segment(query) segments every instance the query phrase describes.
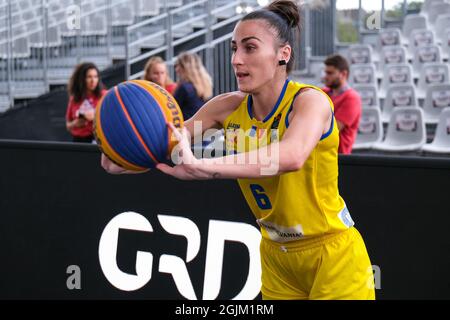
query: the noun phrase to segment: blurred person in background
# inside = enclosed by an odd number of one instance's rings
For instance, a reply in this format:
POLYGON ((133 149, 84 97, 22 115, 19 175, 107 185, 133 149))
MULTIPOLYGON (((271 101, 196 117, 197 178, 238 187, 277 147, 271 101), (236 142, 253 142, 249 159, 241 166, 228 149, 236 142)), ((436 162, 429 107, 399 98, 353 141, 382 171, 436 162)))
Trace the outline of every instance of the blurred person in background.
POLYGON ((95 114, 95 108, 100 100, 106 92, 100 79, 99 71, 95 64, 91 63, 80 63, 75 69, 71 77, 68 85, 69 101, 66 113, 66 127, 72 136, 74 142, 79 142, 92 143, 94 139, 93 130, 93 122, 95 114))
POLYGON ((324 82, 326 87, 322 89, 330 96, 335 108, 335 116, 339 131, 339 145, 338 152, 344 154, 350 154, 352 151, 352 147, 355 141, 362 110, 361 99, 358 93, 348 85, 349 69, 349 65, 346 59, 339 55, 331 55, 324 61, 325 67, 325 73, 324 82))
POLYGON ((182 111, 184 119, 186 120, 192 117, 204 104, 208 100, 212 97, 212 81, 210 76, 203 65, 201 59, 197 54, 189 53, 183 53, 178 56, 175 68, 179 81, 174 96, 182 111))
POLYGON ((146 64, 144 70, 144 75, 143 79, 149 81, 153 82, 164 88, 171 94, 173 95, 176 88, 176 83, 172 80, 168 74, 167 66, 165 62, 162 58, 158 56, 154 56, 149 59, 146 64))

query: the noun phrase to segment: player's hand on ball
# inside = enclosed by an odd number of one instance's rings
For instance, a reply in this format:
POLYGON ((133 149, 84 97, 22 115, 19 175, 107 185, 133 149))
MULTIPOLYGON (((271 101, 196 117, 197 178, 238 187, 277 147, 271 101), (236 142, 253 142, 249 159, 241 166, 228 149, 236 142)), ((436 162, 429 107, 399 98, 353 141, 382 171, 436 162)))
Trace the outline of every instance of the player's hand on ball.
POLYGON ((117 165, 102 153, 101 158, 101 165, 108 173, 113 174, 133 174, 146 172, 149 170, 141 171, 135 171, 127 170, 117 165))
POLYGON ((190 141, 187 129, 184 126, 180 132, 172 123, 167 123, 171 130, 178 143, 172 152, 172 154, 176 153, 179 157, 174 161, 176 164, 173 168, 168 165, 163 163, 156 164, 156 168, 165 173, 172 176, 182 180, 205 179, 209 178, 199 170, 202 162, 193 155, 191 148, 190 141))

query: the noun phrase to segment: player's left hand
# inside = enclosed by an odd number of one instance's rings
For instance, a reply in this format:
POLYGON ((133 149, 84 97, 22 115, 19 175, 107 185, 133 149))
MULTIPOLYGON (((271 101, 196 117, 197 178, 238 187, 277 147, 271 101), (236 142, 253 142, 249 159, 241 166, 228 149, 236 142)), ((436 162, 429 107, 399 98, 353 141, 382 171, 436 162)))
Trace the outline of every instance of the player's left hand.
POLYGON ((167 174, 182 180, 191 180, 208 179, 208 176, 201 172, 200 168, 201 168, 202 161, 194 156, 191 149, 190 141, 188 131, 184 126, 180 132, 172 123, 167 123, 178 143, 172 152, 178 155, 178 159, 171 159, 177 164, 173 167, 163 163, 156 164, 157 169, 167 174))

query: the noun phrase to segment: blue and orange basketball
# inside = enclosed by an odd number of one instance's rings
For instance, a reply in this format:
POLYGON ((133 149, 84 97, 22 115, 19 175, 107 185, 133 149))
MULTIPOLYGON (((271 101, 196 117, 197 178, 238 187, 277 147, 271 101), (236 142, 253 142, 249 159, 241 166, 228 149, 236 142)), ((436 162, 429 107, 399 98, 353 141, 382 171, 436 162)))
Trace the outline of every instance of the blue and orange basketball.
POLYGON ((124 82, 110 89, 97 106, 94 124, 94 130, 97 143, 104 154, 108 156, 112 161, 126 169, 136 171, 142 171, 150 168, 154 168, 157 163, 166 161, 176 143, 175 139, 171 139, 171 130, 167 125, 170 121, 177 128, 183 127, 183 120, 182 113, 175 99, 165 90, 156 84, 148 81, 140 80, 133 80, 124 82))

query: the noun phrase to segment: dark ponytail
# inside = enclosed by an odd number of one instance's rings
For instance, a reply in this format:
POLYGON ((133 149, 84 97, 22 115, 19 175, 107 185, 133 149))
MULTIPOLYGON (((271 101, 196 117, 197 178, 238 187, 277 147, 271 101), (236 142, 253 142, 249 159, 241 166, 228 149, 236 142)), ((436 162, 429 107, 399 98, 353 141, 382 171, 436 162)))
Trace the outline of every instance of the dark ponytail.
POLYGON ((295 54, 294 50, 295 44, 299 41, 300 27, 300 12, 299 8, 295 2, 287 0, 275 0, 267 6, 261 9, 251 12, 240 21, 261 19, 266 21, 276 32, 276 35, 281 45, 288 44, 292 47, 291 57, 287 65, 287 73, 292 71, 295 61, 295 54))

